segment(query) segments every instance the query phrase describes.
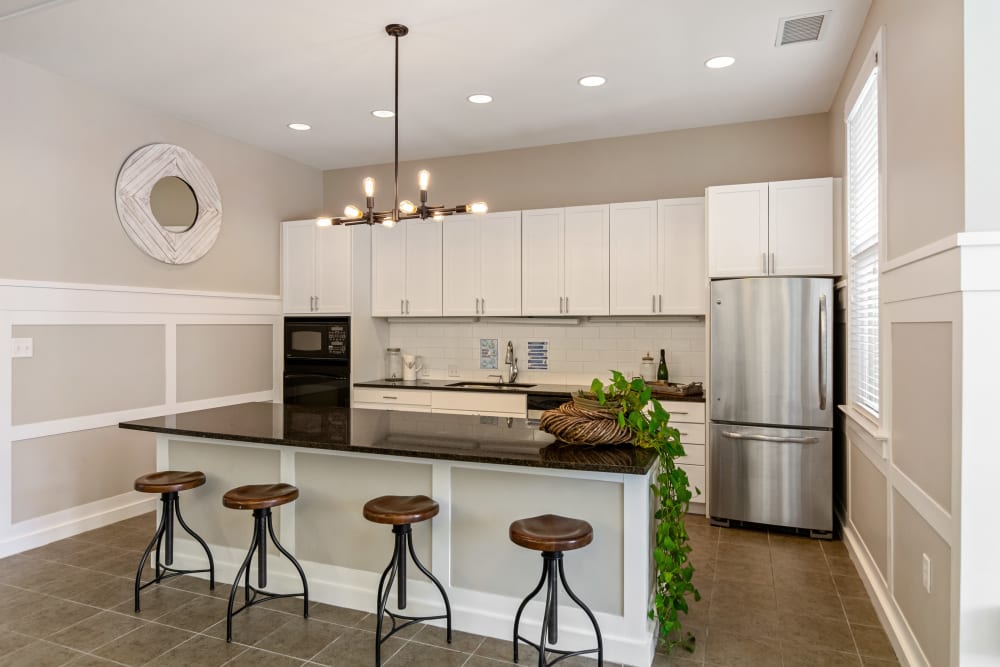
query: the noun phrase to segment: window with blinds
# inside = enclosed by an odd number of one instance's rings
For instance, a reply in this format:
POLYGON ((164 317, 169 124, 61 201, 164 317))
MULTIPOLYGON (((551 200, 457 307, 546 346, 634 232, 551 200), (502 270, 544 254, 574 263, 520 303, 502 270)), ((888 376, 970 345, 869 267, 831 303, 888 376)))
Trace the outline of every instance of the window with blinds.
POLYGON ((877 419, 879 415, 879 143, 877 66, 870 73, 847 118, 847 222, 848 244, 848 324, 849 398, 852 404, 868 412, 877 419))

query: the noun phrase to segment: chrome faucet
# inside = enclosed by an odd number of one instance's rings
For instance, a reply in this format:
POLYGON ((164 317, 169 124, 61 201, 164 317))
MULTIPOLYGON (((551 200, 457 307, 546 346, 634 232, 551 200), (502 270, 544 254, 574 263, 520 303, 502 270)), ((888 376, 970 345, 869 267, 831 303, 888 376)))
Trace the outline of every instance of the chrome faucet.
POLYGON ((507 384, 513 384, 516 380, 518 375, 517 360, 514 354, 514 348, 512 342, 508 340, 504 364, 508 366, 508 377, 507 384))

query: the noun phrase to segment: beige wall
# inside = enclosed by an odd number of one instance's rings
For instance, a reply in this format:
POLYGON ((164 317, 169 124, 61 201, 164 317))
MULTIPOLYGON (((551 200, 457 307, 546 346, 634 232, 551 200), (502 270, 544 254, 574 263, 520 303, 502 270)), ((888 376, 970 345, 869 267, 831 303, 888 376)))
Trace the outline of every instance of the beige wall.
POLYGON ((850 447, 850 505, 852 509, 852 522, 869 551, 883 578, 888 579, 888 531, 887 482, 885 477, 860 450, 858 445, 849 441, 850 447))
POLYGON ((279 220, 310 217, 320 209, 322 188, 320 171, 156 113, 5 56, 0 56, 0 75, 4 101, 0 108, 0 144, 3 148, 0 172, 4 195, 0 200, 0 278, 273 294, 279 293, 279 220), (175 143, 189 149, 207 165, 220 189, 223 211, 222 231, 215 246, 205 257, 190 265, 170 266, 147 257, 125 236, 117 217, 114 192, 118 169, 133 150, 153 142, 175 143))
POLYGON ((13 327, 13 336, 33 339, 33 357, 14 359, 12 365, 12 421, 15 425, 118 411, 165 403, 165 334, 163 325, 34 325, 13 327))
POLYGON ((271 390, 273 385, 273 325, 236 325, 182 325, 177 327, 177 401, 186 401, 271 390))
POLYGON ((887 132, 887 257, 893 258, 964 229, 964 179, 963 22, 962 0, 873 0, 866 22, 829 114, 829 140, 833 176, 844 176, 844 103, 879 27, 885 26, 885 71, 888 78, 886 94, 887 132))
POLYGON ((123 430, 113 426, 12 442, 11 465, 16 474, 12 476, 11 513, 14 523, 132 491, 135 477, 156 470, 154 439, 152 434, 123 430), (106 461, 107 465, 94 465, 94 461, 106 461))
MULTIPOLYGON (((400 166, 400 198, 417 199, 416 174, 421 167, 431 170, 430 200, 432 204, 454 205, 484 199, 494 211, 553 207, 703 195, 706 186, 724 184, 830 176, 830 159, 827 114, 817 114, 779 119, 470 155, 404 162, 400 166)), ((366 175, 377 178, 376 205, 380 210, 391 206, 392 164, 328 171, 324 173, 324 207, 329 214, 340 215, 346 204, 364 205, 361 181, 366 175)))

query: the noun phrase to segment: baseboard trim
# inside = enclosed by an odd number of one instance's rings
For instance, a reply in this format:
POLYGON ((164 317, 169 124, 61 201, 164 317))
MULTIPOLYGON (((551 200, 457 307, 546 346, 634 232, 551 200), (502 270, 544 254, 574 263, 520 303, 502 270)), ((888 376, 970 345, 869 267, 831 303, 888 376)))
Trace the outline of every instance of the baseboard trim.
POLYGON ((874 561, 853 527, 848 522, 842 522, 843 537, 850 556, 858 569, 862 580, 879 618, 896 653, 903 667, 931 667, 903 614, 885 585, 874 561))
POLYGON ((12 535, 0 541, 0 558, 32 549, 155 510, 157 498, 152 498, 146 495, 130 492, 120 495, 18 523, 11 526, 12 535))

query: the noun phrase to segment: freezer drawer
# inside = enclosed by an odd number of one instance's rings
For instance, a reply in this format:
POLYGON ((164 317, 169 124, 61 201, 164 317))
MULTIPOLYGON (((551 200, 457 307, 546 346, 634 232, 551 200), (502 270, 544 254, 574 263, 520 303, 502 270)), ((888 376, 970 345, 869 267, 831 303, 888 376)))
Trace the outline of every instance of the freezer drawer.
POLYGON ((832 432, 827 430, 807 430, 734 425, 712 423, 710 429, 710 502, 709 513, 713 517, 820 531, 833 531, 832 485, 832 432))

